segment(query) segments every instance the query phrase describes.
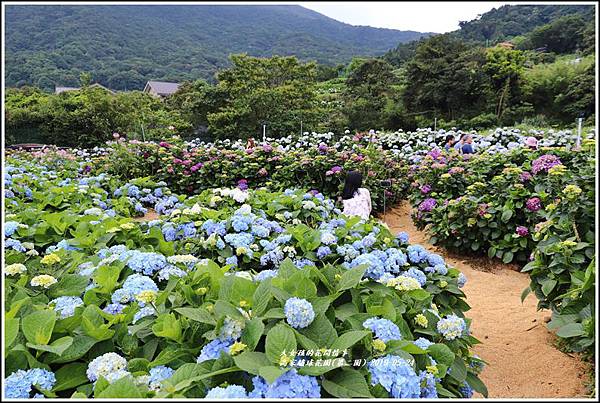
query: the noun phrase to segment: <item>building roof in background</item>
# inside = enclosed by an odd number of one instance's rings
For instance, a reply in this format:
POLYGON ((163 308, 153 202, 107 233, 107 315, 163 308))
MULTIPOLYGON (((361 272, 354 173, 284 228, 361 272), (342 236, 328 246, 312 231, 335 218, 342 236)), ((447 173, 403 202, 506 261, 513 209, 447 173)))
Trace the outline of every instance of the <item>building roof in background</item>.
POLYGON ((170 95, 176 92, 180 85, 179 83, 166 82, 158 81, 148 81, 143 91, 148 91, 151 89, 156 93, 160 95, 170 95))
MULTIPOLYGON (((59 94, 63 92, 70 91, 76 91, 81 89, 81 87, 70 87, 56 86, 55 89, 55 94, 59 94)), ((95 88, 101 88, 115 95, 115 91, 109 89, 98 83, 95 83, 90 85, 90 87, 95 88)))
POLYGON ((81 89, 78 87, 70 87, 56 86, 55 89, 55 94, 57 94, 68 91, 73 91, 81 89))

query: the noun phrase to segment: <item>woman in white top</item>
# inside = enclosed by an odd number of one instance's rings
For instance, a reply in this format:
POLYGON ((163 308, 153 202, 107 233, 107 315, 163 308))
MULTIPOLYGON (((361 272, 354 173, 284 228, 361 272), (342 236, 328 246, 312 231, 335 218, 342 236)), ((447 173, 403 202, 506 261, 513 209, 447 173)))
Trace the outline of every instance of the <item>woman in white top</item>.
POLYGON ((363 178, 361 173, 357 171, 349 171, 346 177, 345 184, 342 194, 342 199, 344 207, 343 214, 350 216, 359 216, 364 219, 368 219, 370 215, 372 207, 369 189, 361 188, 363 178))

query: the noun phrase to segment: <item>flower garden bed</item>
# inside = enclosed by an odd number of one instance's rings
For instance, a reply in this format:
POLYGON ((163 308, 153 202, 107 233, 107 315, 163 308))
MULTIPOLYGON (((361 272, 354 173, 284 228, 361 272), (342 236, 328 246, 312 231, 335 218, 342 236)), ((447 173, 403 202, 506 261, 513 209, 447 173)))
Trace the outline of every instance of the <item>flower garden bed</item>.
POLYGON ((107 174, 91 175, 83 158, 45 153, 36 156, 17 153, 9 158, 4 179, 7 191, 5 227, 6 368, 5 391, 7 397, 272 397, 470 397, 473 389, 486 394, 478 375, 484 363, 468 351, 478 341, 469 334, 469 321, 463 314, 469 308, 460 289, 466 279, 437 256, 410 242, 405 235, 393 236, 384 224, 342 216, 332 201, 315 191, 289 190, 282 192, 217 188, 188 198, 171 193, 164 183, 144 178, 127 183, 107 174), (159 219, 145 222, 134 221, 150 207, 160 214, 159 219))
POLYGON ((427 229, 431 236, 431 242, 465 253, 486 253, 507 263, 517 261, 531 277, 531 286, 523 292, 523 298, 532 290, 539 300, 539 308, 551 308, 553 316, 548 328, 556 330, 558 336, 564 339, 572 351, 592 353, 594 346, 594 274, 595 240, 594 216, 595 200, 595 172, 594 141, 586 141, 581 151, 567 151, 563 148, 548 148, 537 151, 520 150, 489 156, 475 157, 467 161, 458 156, 432 152, 411 170, 414 179, 410 199, 416 210, 413 217, 418 227, 427 229))

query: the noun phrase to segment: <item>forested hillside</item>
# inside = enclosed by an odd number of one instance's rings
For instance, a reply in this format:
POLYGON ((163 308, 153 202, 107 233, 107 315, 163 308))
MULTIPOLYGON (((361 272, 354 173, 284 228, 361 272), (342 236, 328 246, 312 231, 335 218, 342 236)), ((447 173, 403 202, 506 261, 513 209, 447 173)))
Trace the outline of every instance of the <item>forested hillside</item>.
POLYGON ((12 6, 6 6, 6 85, 10 87, 26 85, 34 85, 47 90, 54 89, 55 85, 78 85, 80 72, 85 71, 92 73, 94 81, 113 89, 122 90, 141 89, 148 79, 172 81, 194 80, 200 78, 213 81, 216 72, 230 66, 228 56, 233 53, 246 53, 252 56, 295 55, 301 60, 314 60, 323 64, 347 63, 355 56, 372 56, 381 55, 398 44, 420 38, 423 33, 348 25, 299 6, 167 6, 12 6))
MULTIPOLYGON (((506 5, 482 14, 479 18, 469 21, 463 21, 459 23, 460 29, 448 34, 462 41, 470 42, 475 45, 493 45, 500 42, 510 40, 523 50, 540 48, 562 36, 567 45, 558 53, 565 53, 579 49, 594 48, 594 24, 595 18, 594 5, 506 5)), ((418 41, 406 43, 401 43, 394 49, 386 53, 385 58, 394 65, 400 65, 413 57, 418 41)))

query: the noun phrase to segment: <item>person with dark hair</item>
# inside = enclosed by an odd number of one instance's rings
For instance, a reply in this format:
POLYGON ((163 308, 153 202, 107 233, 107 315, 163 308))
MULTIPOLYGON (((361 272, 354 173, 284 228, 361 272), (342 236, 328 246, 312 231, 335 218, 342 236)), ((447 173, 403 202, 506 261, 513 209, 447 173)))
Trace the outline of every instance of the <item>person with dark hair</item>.
POLYGON ((455 137, 452 135, 447 135, 445 140, 445 144, 444 148, 448 153, 453 146, 455 142, 455 137))
POLYGON ((357 171, 349 171, 346 177, 344 188, 342 192, 342 200, 344 207, 343 214, 350 216, 359 216, 365 219, 369 218, 372 208, 370 193, 368 189, 362 187, 363 175, 357 171))
POLYGON ((461 148, 462 155, 463 154, 470 154, 474 153, 474 150, 472 144, 472 136, 469 134, 465 134, 462 139, 463 144, 461 148))

